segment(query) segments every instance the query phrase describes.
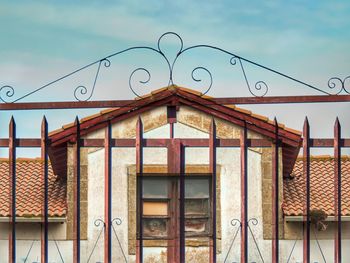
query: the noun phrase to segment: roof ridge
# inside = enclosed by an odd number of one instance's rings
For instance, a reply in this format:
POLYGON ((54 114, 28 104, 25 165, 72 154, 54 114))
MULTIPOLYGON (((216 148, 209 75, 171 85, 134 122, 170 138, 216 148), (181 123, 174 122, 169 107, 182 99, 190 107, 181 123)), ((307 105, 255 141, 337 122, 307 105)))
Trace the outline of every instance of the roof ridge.
MULTIPOLYGON (((199 91, 185 87, 179 86, 173 84, 168 86, 159 88, 152 91, 146 94, 135 98, 135 100, 140 100, 158 95, 160 93, 168 91, 172 92, 172 93, 177 95, 178 91, 191 94, 202 98, 206 100, 212 100, 215 98, 202 93, 199 91)), ((239 107, 233 104, 216 104, 227 108, 250 116, 264 122, 269 124, 274 125, 274 120, 271 120, 269 117, 254 113, 247 109, 239 107)), ((114 108, 108 108, 100 111, 100 112, 87 116, 80 119, 80 124, 84 123, 93 119, 103 116, 119 109, 121 109, 119 106, 114 108)), ((72 122, 62 126, 62 127, 55 130, 49 132, 49 136, 52 136, 64 131, 74 126, 74 122, 72 122)), ((301 136, 301 131, 286 127, 284 123, 278 122, 279 128, 288 132, 296 135, 301 136)))

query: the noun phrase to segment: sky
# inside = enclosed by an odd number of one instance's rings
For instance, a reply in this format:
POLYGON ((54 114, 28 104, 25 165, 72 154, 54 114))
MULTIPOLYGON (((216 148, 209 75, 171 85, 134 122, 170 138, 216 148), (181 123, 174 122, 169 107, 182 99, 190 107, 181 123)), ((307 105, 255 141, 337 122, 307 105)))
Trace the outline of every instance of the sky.
MULTIPOLYGON (((16 93, 11 98, 7 98, 3 89, 0 94, 3 99, 13 101, 54 80, 90 63, 127 48, 135 46, 145 46, 157 49, 157 41, 164 32, 174 31, 182 37, 184 48, 199 44, 213 45, 229 52, 286 74, 328 92, 336 92, 340 89, 329 90, 327 83, 330 78, 337 77, 343 80, 350 75, 350 21, 349 16, 350 2, 346 1, 129 1, 0 1, 0 86, 11 85, 16 93)), ((138 82, 147 79, 145 72, 138 71, 130 81, 139 95, 167 85, 169 72, 163 58, 158 54, 149 50, 138 50, 124 53, 110 59, 111 67, 102 66, 91 100, 116 99, 131 99, 135 97, 129 88, 129 77, 132 71, 140 67, 146 67, 152 76, 145 86, 138 82)), ((210 80, 206 71, 196 70, 194 77, 203 81, 196 82, 191 77, 192 70, 197 67, 205 67, 211 72, 213 80, 212 87, 208 95, 218 97, 251 96, 239 65, 230 64, 231 55, 209 49, 202 48, 183 53, 176 62, 173 71, 175 84, 202 91, 207 90, 210 80)), ((307 115, 311 125, 311 135, 319 137, 331 137, 336 116, 340 119, 344 136, 350 137, 349 103, 334 103, 330 104, 297 104, 242 106, 259 114, 274 118, 292 128, 300 130, 307 115)), ((40 135, 40 124, 43 113, 48 117, 50 131, 73 121, 76 115, 80 117, 95 113, 97 110, 53 110, 49 111, 32 111, 0 112, 0 120, 3 124, 0 133, 0 137, 8 137, 7 122, 14 115, 20 137, 36 137, 40 135)), ((74 90, 81 85, 86 86, 90 95, 97 68, 96 64, 25 98, 20 102, 74 100, 74 90)), ((242 63, 251 87, 261 79, 269 86, 266 96, 281 95, 323 95, 316 91, 248 63, 242 63)), ((168 59, 172 60, 180 47, 179 39, 171 34, 161 40, 161 48, 168 59)), ((347 85, 350 92, 350 80, 347 85)))

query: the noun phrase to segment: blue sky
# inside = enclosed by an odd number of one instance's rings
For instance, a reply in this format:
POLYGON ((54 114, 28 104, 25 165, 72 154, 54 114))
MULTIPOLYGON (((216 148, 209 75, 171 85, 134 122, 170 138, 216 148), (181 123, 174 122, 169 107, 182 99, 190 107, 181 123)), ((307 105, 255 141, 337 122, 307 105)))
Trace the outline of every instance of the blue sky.
MULTIPOLYGON (((210 44, 283 72, 327 91, 327 79, 336 76, 342 79, 350 75, 350 21, 349 16, 350 2, 346 1, 152 1, 40 1, 0 1, 0 86, 11 85, 15 88, 17 98, 38 87, 77 68, 117 51, 133 46, 143 45, 155 47, 158 39, 164 32, 175 31, 183 38, 185 47, 197 44, 210 44)), ((205 66, 212 71, 214 80, 210 96, 250 96, 240 71, 229 64, 230 57, 210 51, 201 50, 182 57, 175 70, 175 83, 200 90, 208 83, 204 72, 198 74, 204 81, 196 84, 189 76, 195 66, 205 66)), ((128 77, 133 69, 143 66, 150 68, 152 79, 147 87, 137 87, 140 93, 165 86, 167 82, 167 72, 160 58, 150 53, 135 53, 113 58, 111 68, 103 68, 92 99, 132 98, 133 94, 128 88, 128 77)), ((350 131, 350 123, 347 116, 350 109, 349 103, 334 104, 253 106, 244 106, 259 113, 274 117, 291 127, 300 130, 306 114, 314 128, 312 132, 320 136, 331 136, 335 117, 339 116, 345 130, 350 131)), ((82 85, 91 86, 96 68, 92 68, 29 97, 25 101, 72 100, 75 87, 82 85)), ((261 79, 267 82, 270 88, 267 95, 304 94, 318 94, 311 90, 257 68, 245 65, 249 80, 253 83, 261 79)), ((44 112, 29 111, 0 113, 1 121, 7 123, 11 114, 15 115, 19 130, 19 135, 29 137, 39 135, 38 125, 44 112)), ((51 130, 73 120, 75 115, 84 116, 95 111, 46 111, 51 130)), ((171 53, 179 46, 175 38, 170 37, 164 41, 164 48, 171 53)), ((0 131, 0 137, 7 137, 7 129, 0 131)))

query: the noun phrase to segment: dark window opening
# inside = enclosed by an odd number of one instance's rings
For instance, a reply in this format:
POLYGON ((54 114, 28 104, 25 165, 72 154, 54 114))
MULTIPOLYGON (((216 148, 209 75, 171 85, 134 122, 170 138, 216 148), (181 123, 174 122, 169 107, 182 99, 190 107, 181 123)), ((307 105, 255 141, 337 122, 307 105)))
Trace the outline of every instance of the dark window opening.
MULTIPOLYGON (((138 180, 142 180, 142 197, 139 195, 137 207, 142 206, 142 211, 143 239, 174 239, 179 231, 179 224, 180 220, 179 216, 180 202, 180 176, 142 175, 144 176, 137 176, 138 180)), ((185 224, 185 237, 207 237, 210 235, 211 217, 211 176, 205 175, 185 175, 185 196, 184 200, 185 216, 184 220, 185 224)), ((139 221, 137 230, 139 231, 139 221)))

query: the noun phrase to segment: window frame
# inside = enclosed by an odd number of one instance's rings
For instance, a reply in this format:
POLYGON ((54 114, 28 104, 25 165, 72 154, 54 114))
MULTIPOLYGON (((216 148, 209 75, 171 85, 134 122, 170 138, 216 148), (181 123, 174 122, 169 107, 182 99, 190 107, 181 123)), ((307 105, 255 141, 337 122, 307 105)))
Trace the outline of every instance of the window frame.
MULTIPOLYGON (((179 175, 164 173, 144 173, 141 175, 136 175, 137 185, 140 185, 139 180, 143 179, 146 180, 155 180, 153 179, 166 180, 168 183, 168 193, 167 198, 154 198, 142 197, 138 192, 136 201, 137 215, 140 208, 139 207, 144 205, 144 201, 149 202, 157 202, 160 200, 167 200, 168 204, 168 216, 143 215, 142 219, 155 218, 163 218, 168 220, 167 225, 167 236, 146 236, 143 228, 142 240, 171 240, 176 238, 176 234, 179 230, 179 224, 175 218, 170 215, 172 214, 179 214, 174 211, 179 208, 181 204, 180 195, 180 176, 185 176, 185 189, 186 187, 186 180, 197 180, 204 179, 208 181, 208 197, 205 198, 195 197, 184 198, 185 206, 186 207, 186 200, 202 200, 206 199, 208 203, 206 215, 194 215, 186 216, 186 208, 185 209, 185 229, 186 227, 186 220, 208 220, 205 224, 205 231, 200 233, 190 232, 185 232, 185 238, 212 238, 212 209, 211 209, 213 201, 212 186, 212 174, 208 173, 192 173, 179 175), (175 227, 175 231, 170 231, 171 226, 175 227)), ((137 228, 136 233, 138 239, 140 235, 139 229, 140 227, 139 217, 137 217, 137 228)), ((142 188, 142 193, 145 191, 142 188)))

